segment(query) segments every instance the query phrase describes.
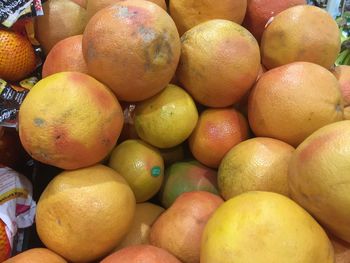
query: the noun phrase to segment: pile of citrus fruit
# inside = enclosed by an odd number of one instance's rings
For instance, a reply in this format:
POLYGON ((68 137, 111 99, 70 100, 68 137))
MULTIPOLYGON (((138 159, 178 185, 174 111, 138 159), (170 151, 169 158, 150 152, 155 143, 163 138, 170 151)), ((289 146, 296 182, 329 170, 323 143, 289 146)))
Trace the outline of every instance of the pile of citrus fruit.
MULTIPOLYGON (((20 143, 33 160, 62 169, 60 173, 48 184, 38 200, 36 215, 36 230, 45 247, 28 250, 5 261, 15 262, 191 263, 350 263, 350 66, 333 66, 341 47, 338 25, 324 9, 309 5, 303 0, 149 0, 49 0, 43 4, 44 16, 34 18, 35 35, 45 54, 42 70, 42 78, 29 92, 19 110, 18 127, 20 143)), ((0 35, 0 77, 10 82, 22 79, 33 71, 32 50, 26 51, 25 41, 4 30, 0 35), (8 50, 16 48, 25 55, 8 58, 8 50)))

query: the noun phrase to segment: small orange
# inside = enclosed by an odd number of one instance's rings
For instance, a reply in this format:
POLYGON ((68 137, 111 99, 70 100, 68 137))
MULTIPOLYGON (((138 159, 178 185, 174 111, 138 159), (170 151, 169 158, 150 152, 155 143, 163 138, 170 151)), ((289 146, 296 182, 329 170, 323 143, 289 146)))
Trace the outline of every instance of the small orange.
POLYGON ((0 30, 0 78, 9 81, 16 81, 20 80, 24 78, 34 70, 36 65, 36 57, 32 46, 29 40, 25 37, 17 33, 9 31, 4 30, 0 30))

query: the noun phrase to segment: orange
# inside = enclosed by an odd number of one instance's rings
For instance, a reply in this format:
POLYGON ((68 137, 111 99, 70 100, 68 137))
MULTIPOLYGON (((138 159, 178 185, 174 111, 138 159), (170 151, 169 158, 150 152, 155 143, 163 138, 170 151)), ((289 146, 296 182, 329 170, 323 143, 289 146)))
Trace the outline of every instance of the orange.
POLYGON ((243 22, 243 26, 249 30, 259 42, 263 33, 265 29, 265 26, 271 17, 274 17, 284 10, 296 5, 301 5, 306 4, 306 0, 248 0, 247 11, 243 22))
POLYGON ((290 199, 282 195, 276 193, 260 191, 251 191, 232 198, 220 206, 212 215, 206 225, 203 233, 201 245, 201 263, 270 263, 274 262, 285 263, 334 263, 334 255, 333 248, 325 232, 315 219, 297 204, 290 199))
POLYGON ((341 65, 334 68, 333 73, 335 75, 339 82, 342 95, 344 103, 344 119, 349 119, 350 121, 350 66, 346 65, 341 65))
POLYGON ((348 208, 350 205, 350 198, 349 194, 350 188, 349 180, 350 162, 350 121, 346 120, 327 125, 316 131, 311 135, 301 144, 297 148, 292 157, 289 167, 288 179, 292 198, 307 210, 323 225, 332 233, 336 236, 350 243, 350 211, 348 208))
POLYGON ((73 0, 50 0, 43 3, 43 11, 45 15, 41 16, 35 17, 35 34, 36 38, 40 43, 42 47, 45 54, 48 54, 52 47, 61 40, 62 40, 71 36, 82 34, 84 30, 87 21, 86 12, 85 1, 73 0))
POLYGON ((248 138, 248 124, 246 118, 236 110, 232 108, 225 108, 221 109, 209 109, 205 110, 201 113, 196 127, 189 138, 189 147, 194 157, 199 161, 208 167, 217 168, 225 154, 235 145, 248 138))
POLYGON ((139 262, 146 263, 181 263, 176 257, 166 251, 166 250, 149 245, 137 245, 133 246, 130 246, 123 249, 112 254, 106 258, 101 261, 101 263, 116 263, 114 262, 123 263, 141 263, 139 262))
POLYGON ((149 239, 151 244, 164 249, 168 251, 185 263, 196 263, 200 262, 200 244, 203 230, 209 218, 220 205, 224 202, 221 197, 205 191, 194 191, 192 192, 184 193, 177 198, 170 208, 169 208, 159 216, 152 226, 149 239))
POLYGON ((177 26, 178 30, 181 35, 193 27, 203 22, 213 19, 223 19, 230 20, 239 24, 241 24, 245 15, 246 11, 247 4, 247 0, 222 0, 219 2, 212 0, 169 0, 169 11, 177 26))
POLYGON ((36 160, 64 169, 75 169, 92 165, 102 160, 112 150, 115 145, 123 125, 123 116, 121 108, 113 93, 105 86, 93 78, 85 74, 77 72, 60 72, 47 77, 39 81, 30 91, 20 108, 19 119, 19 133, 22 144, 27 152, 36 160))
MULTIPOLYGON (((100 10, 108 6, 109 5, 123 1, 121 0, 90 0, 87 2, 87 6, 86 8, 87 12, 87 16, 88 20, 90 20, 92 16, 98 12, 100 10)), ((158 5, 164 9, 165 10, 167 10, 167 8, 165 0, 147 0, 154 3, 158 5)))
POLYGON ((140 203, 148 200, 158 192, 162 184, 164 176, 164 162, 159 150, 140 140, 127 140, 118 145, 112 152, 110 157, 108 166, 115 170, 124 177, 129 184, 134 193, 137 202, 140 203))
POLYGON ((260 68, 260 56, 258 43, 252 35, 245 29, 236 23, 226 20, 215 19, 199 24, 188 31, 181 37, 182 45, 180 62, 177 72, 178 80, 197 102, 210 107, 226 107, 231 105, 240 100, 255 82, 260 68))
POLYGON ((9 31, 4 30, 0 30, 0 78, 1 78, 7 81, 18 81, 23 79, 31 73, 35 69, 36 65, 36 58, 33 47, 28 39, 20 34, 9 31))
POLYGON ((50 51, 47 56, 43 65, 42 74, 43 78, 52 74, 65 71, 75 71, 88 74, 88 70, 82 52, 82 35, 77 35, 75 36, 69 37, 58 42, 50 51))
POLYGON ((4 263, 46 263, 50 262, 51 263, 67 263, 67 261, 60 256, 48 249, 44 248, 32 248, 20 253, 13 257, 5 261, 4 263))
POLYGON ((305 138, 318 129, 330 123, 343 120, 343 105, 338 82, 331 72, 316 64, 305 62, 296 62, 276 68, 265 73, 260 77, 250 94, 248 105, 248 116, 250 126, 256 136, 269 137, 275 138, 283 141, 293 146, 300 144, 305 138))
POLYGON ((267 69, 273 68, 297 61, 302 61, 316 63, 328 69, 334 64, 340 50, 340 35, 338 25, 331 15, 324 10, 315 6, 305 5, 299 5, 287 9, 278 14, 267 27, 263 33, 260 46, 261 50, 262 62, 267 69))
POLYGON ((108 85, 114 92, 120 100, 127 101, 140 101, 148 98, 163 90, 170 81, 174 74, 179 60, 181 46, 179 36, 174 22, 164 9, 149 1, 139 0, 128 0, 119 2, 102 9, 91 18, 87 25, 83 35, 83 54, 88 66, 89 73, 97 79, 108 85))
POLYGON ((128 232, 131 226, 135 210, 135 198, 129 186, 122 176, 112 169, 102 165, 97 165, 86 168, 63 172, 58 175, 49 183, 40 197, 37 205, 36 218, 36 227, 39 237, 46 247, 59 254, 71 262, 90 262, 107 255, 122 239, 128 232))
POLYGON ((288 165, 294 151, 293 147, 281 141, 272 138, 256 137, 238 144, 234 147, 226 154, 219 167, 218 174, 218 185, 220 193, 226 200, 245 192, 250 191, 267 191, 279 193, 288 196, 289 192, 287 177, 288 177, 288 165))

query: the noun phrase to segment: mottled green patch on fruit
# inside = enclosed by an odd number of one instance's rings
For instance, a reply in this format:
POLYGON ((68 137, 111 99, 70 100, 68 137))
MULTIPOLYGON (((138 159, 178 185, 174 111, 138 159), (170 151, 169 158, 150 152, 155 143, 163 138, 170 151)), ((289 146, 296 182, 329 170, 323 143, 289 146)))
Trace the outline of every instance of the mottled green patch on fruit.
POLYGON ((33 120, 35 126, 37 127, 41 127, 45 125, 45 120, 41 118, 38 117, 33 120))

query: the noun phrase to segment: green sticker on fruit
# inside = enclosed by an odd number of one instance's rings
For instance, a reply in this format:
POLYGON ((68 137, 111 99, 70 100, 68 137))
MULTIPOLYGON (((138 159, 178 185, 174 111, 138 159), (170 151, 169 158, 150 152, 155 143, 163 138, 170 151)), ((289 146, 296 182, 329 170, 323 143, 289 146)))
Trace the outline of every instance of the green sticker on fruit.
POLYGON ((158 166, 156 166, 152 168, 151 171, 151 175, 155 177, 158 177, 161 173, 161 168, 158 166))

